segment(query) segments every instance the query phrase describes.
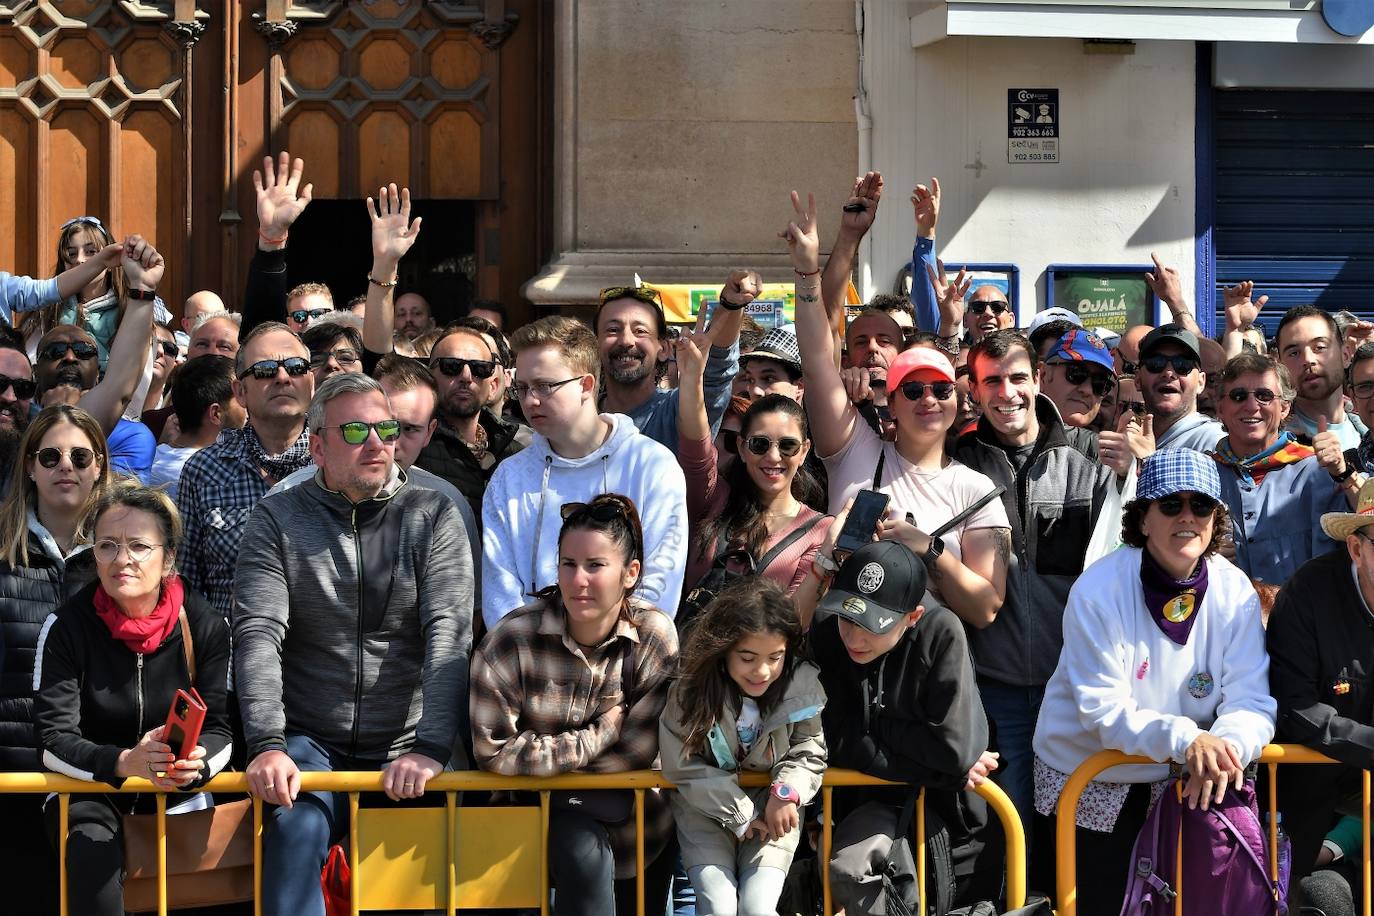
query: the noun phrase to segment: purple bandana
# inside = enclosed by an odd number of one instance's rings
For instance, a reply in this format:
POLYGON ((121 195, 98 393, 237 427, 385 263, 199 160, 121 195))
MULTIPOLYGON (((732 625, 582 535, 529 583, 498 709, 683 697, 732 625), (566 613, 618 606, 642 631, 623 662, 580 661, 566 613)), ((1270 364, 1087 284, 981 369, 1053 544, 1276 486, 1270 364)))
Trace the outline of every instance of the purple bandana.
POLYGON ((1140 575, 1145 601, 1151 617, 1163 633, 1176 644, 1186 645, 1207 589, 1208 577, 1206 560, 1201 560, 1193 577, 1186 580, 1176 580, 1158 564, 1147 549, 1143 549, 1140 575))

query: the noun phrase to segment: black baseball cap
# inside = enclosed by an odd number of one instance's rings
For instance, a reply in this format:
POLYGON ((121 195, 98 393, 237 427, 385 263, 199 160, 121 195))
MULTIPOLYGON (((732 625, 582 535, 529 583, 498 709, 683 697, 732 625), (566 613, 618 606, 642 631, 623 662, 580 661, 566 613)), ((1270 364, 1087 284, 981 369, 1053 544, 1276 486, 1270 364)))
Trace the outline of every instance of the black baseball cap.
POLYGON ((1143 360, 1162 344, 1172 342, 1182 347, 1201 364, 1200 344, 1196 335, 1182 325, 1173 323, 1160 326, 1149 332, 1138 347, 1139 358, 1143 360))
POLYGON ((839 569, 829 590, 819 603, 818 610, 834 614, 858 624, 876 635, 886 634, 904 617, 920 605, 926 591, 927 571, 924 562, 901 542, 885 540, 867 544, 852 554, 839 569))

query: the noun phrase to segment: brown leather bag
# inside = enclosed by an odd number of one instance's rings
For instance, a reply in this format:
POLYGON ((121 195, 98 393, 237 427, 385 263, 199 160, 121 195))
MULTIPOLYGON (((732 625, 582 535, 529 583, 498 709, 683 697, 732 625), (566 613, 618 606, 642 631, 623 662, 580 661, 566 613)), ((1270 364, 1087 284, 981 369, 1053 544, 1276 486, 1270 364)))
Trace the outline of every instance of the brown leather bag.
MULTIPOLYGON (((166 817, 166 877, 169 909, 252 901, 254 896, 252 799, 243 799, 188 813, 166 817)), ((157 911, 157 879, 156 814, 130 814, 123 817, 125 856, 124 908, 130 912, 157 911)), ((194 648, 184 608, 178 613, 191 686, 196 680, 194 648)))

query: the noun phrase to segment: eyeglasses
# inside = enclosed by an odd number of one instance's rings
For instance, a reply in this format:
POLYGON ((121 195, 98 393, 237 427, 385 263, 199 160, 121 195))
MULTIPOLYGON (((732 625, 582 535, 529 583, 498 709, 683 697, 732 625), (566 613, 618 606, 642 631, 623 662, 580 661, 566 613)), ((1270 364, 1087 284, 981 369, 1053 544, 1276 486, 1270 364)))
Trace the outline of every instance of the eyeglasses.
POLYGON ((0 394, 8 388, 12 388, 16 399, 23 400, 31 399, 36 391, 36 384, 32 379, 22 378, 12 378, 0 374, 0 394))
POLYGON ((1351 385, 1352 392, 1356 397, 1363 398, 1368 398, 1374 395, 1374 381, 1366 381, 1351 385))
POLYGON ((1131 401, 1122 401, 1119 405, 1119 409, 1127 409, 1138 415, 1143 415, 1146 411, 1146 406, 1144 402, 1139 400, 1133 400, 1131 401))
POLYGON ((292 310, 289 314, 291 318, 299 324, 304 324, 309 320, 313 320, 329 313, 333 309, 325 308, 309 310, 302 309, 292 310))
POLYGON ((601 497, 589 503, 585 502, 572 502, 563 504, 560 509, 561 519, 566 520, 575 514, 584 512, 593 520, 603 523, 619 518, 629 520, 627 507, 622 500, 608 497, 601 497))
MULTIPOLYGON (((1203 494, 1194 493, 1188 497, 1187 502, 1192 514, 1196 517, 1211 517, 1217 506, 1217 501, 1203 494)), ((1181 495, 1174 494, 1157 499, 1156 504, 1162 514, 1168 517, 1176 517, 1183 511, 1184 501, 1181 495)))
POLYGON ((302 357, 290 357, 280 360, 263 360, 253 364, 238 375, 240 381, 251 374, 255 378, 261 380, 273 379, 276 375, 279 369, 284 369, 289 377, 298 377, 307 373, 310 369, 310 361, 302 357))
POLYGON ((395 441, 400 435, 401 430, 399 421, 395 419, 387 419, 371 423, 363 421, 351 421, 336 426, 322 427, 326 429, 339 429, 346 444, 354 446, 361 445, 367 441, 371 432, 375 430, 381 442, 388 443, 395 441))
POLYGON ((1265 388, 1248 389, 1242 388, 1234 388, 1226 392, 1226 397, 1233 402, 1239 404, 1247 403, 1252 394, 1260 405, 1267 405, 1273 402, 1277 396, 1272 390, 1265 388))
POLYGON ((1196 370, 1199 366, 1198 360, 1190 356, 1179 354, 1172 356, 1150 356, 1141 360, 1140 365, 1149 372, 1155 374, 1163 373, 1167 365, 1171 367, 1177 376, 1186 375, 1196 370))
POLYGON ((657 289, 641 286, 616 286, 602 289, 599 298, 599 305, 603 305, 609 301, 622 298, 633 298, 646 303, 661 306, 660 294, 657 289))
POLYGON ((62 231, 77 223, 88 223, 93 224, 103 230, 104 228, 100 220, 93 216, 87 215, 72 218, 61 224, 58 231, 62 231))
POLYGON ((439 372, 448 377, 459 377, 462 373, 465 366, 475 380, 484 380, 490 378, 496 370, 497 363, 492 360, 480 360, 449 357, 438 357, 431 360, 431 365, 437 368, 439 372))
POLYGON ((800 452, 803 442, 795 437, 782 437, 776 440, 762 435, 754 435, 745 438, 745 445, 750 452, 757 456, 766 455, 775 444, 781 457, 788 458, 794 457, 800 452))
POLYGON ((163 355, 174 358, 178 356, 180 351, 178 346, 175 342, 167 341, 159 341, 160 348, 163 355))
POLYGON ((311 368, 317 368, 327 364, 332 357, 339 366, 357 365, 360 361, 360 357, 357 351, 351 348, 342 348, 335 350, 311 354, 310 361, 311 368))
POLYGON ((93 344, 82 341, 53 341, 39 351, 39 358, 46 361, 57 361, 63 359, 69 350, 78 360, 86 360, 94 358, 98 355, 98 348, 93 344))
POLYGON ((1075 363, 1063 363, 1064 376, 1068 383, 1075 386, 1081 385, 1085 382, 1090 382, 1092 393, 1098 397, 1104 397, 1115 387, 1115 380, 1100 372, 1096 372, 1086 366, 1075 363))
POLYGON ((556 390, 569 383, 581 380, 586 375, 581 375, 555 382, 537 382, 533 384, 518 382, 511 386, 511 390, 517 399, 522 401, 532 395, 541 400, 545 400, 551 397, 556 390))
POLYGON ((982 301, 973 301, 969 302, 967 308, 969 312, 976 315, 980 315, 990 310, 994 316, 999 316, 1011 310, 1008 301, 996 300, 984 300, 982 301))
POLYGON ((112 539, 103 539, 93 544, 93 551, 98 562, 102 564, 109 564, 115 562, 122 551, 126 553, 131 561, 137 564, 141 564, 150 558, 154 550, 164 547, 166 545, 135 541, 126 543, 112 539))
POLYGON ((935 398, 941 402, 951 398, 955 390, 955 383, 945 382, 924 383, 919 381, 909 381, 903 383, 898 387, 902 394, 907 400, 916 401, 923 398, 928 387, 935 398))
POLYGON ((44 469, 52 469, 57 467, 64 456, 69 456, 72 464, 77 470, 83 470, 91 466, 96 456, 93 450, 83 447, 75 447, 69 450, 60 449, 53 447, 45 447, 31 454, 44 469))

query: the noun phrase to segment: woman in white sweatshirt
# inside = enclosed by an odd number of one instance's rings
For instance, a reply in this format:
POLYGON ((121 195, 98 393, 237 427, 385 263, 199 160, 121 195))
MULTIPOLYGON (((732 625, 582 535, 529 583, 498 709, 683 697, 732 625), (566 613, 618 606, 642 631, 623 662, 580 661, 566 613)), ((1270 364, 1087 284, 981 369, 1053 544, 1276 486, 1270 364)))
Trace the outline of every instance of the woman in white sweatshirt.
POLYGON ((1074 585, 1064 616, 1064 649, 1047 688, 1035 734, 1035 806, 1033 882, 1038 887, 1054 886, 1054 814, 1067 777, 1088 757, 1107 748, 1152 758, 1160 764, 1115 767, 1101 773, 1085 790, 1078 805, 1078 912, 1095 914, 1119 912, 1129 873, 1131 850, 1150 807, 1169 779, 1169 762, 1184 765, 1186 804, 1205 806, 1244 781, 1244 771, 1274 734, 1276 706, 1268 691, 1268 663, 1258 598, 1246 575, 1216 552, 1230 533, 1215 460, 1193 449, 1162 449, 1145 461, 1134 501, 1127 505, 1123 519, 1123 547, 1088 568, 1074 585))

